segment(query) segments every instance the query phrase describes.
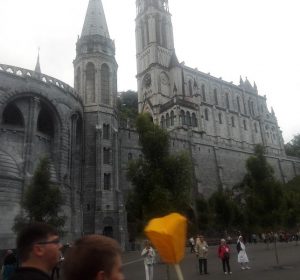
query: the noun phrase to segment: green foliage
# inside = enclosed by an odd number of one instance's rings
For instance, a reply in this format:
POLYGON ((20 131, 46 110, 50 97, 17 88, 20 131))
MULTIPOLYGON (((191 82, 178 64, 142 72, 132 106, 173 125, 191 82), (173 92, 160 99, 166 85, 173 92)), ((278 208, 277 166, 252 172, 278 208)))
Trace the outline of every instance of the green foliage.
POLYGON ((33 176, 31 184, 27 186, 24 194, 24 198, 21 204, 22 209, 25 211, 23 214, 19 215, 15 218, 15 223, 13 229, 17 232, 22 228, 24 224, 36 221, 37 222, 44 222, 54 226, 59 230, 62 230, 65 222, 65 216, 60 215, 62 204, 63 206, 64 201, 63 197, 58 187, 53 185, 50 180, 51 176, 49 166, 49 159, 46 157, 41 159, 39 164, 33 176))
POLYGON ((138 97, 137 92, 131 91, 127 91, 121 93, 117 100, 117 106, 119 114, 120 122, 123 123, 127 123, 127 120, 131 121, 135 121, 138 115, 138 97))
POLYGON ((148 114, 140 114, 137 120, 137 130, 139 134, 139 138, 144 157, 129 163, 127 175, 133 186, 133 191, 129 196, 127 203, 127 209, 130 222, 136 222, 137 225, 144 224, 151 218, 164 215, 174 211, 184 213, 190 208, 191 202, 190 193, 192 182, 192 166, 189 156, 185 153, 181 153, 169 155, 169 137, 166 131, 154 124, 148 114))
POLYGON ((285 145, 286 154, 290 156, 300 157, 300 134, 297 134, 290 142, 285 145))
POLYGON ((245 176, 243 181, 240 185, 241 196, 245 204, 244 211, 244 215, 246 220, 246 224, 249 230, 260 228, 276 229, 281 223, 283 215, 282 208, 284 206, 283 191, 281 183, 274 178, 274 171, 267 161, 264 155, 265 151, 261 145, 257 145, 255 149, 255 154, 247 160, 246 165, 248 173, 245 176))

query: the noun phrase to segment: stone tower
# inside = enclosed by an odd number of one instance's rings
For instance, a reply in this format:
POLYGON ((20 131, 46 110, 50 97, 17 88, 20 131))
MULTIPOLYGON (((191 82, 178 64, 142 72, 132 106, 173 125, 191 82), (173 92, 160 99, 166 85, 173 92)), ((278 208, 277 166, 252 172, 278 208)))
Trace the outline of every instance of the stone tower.
POLYGON ((175 85, 174 78, 176 75, 172 66, 176 66, 178 63, 175 52, 174 45, 172 24, 167 0, 137 0, 136 4, 137 8, 136 27, 136 41, 137 63, 137 76, 139 99, 139 111, 149 111, 157 123, 160 105, 165 103, 172 98, 173 92, 178 86, 175 85))
POLYGON ((115 59, 115 47, 114 43, 110 38, 103 7, 101 0, 90 0, 88 6, 84 24, 81 35, 76 44, 76 56, 74 63, 75 79, 74 77, 75 89, 83 99, 84 107, 84 156, 85 154, 83 169, 83 219, 84 234, 93 233, 104 234, 119 239, 122 243, 124 227, 122 197, 119 190, 119 176, 118 157, 119 153, 118 142, 118 124, 115 111, 116 107, 117 87, 117 70, 118 66, 115 59))

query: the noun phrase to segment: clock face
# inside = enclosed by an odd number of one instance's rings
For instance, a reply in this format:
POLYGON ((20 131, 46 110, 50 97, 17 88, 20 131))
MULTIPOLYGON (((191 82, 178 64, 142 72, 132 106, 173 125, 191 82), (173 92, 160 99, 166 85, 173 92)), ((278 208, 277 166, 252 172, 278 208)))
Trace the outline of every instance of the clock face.
POLYGON ((144 78, 144 85, 147 89, 148 88, 151 86, 151 75, 150 74, 146 74, 144 78))

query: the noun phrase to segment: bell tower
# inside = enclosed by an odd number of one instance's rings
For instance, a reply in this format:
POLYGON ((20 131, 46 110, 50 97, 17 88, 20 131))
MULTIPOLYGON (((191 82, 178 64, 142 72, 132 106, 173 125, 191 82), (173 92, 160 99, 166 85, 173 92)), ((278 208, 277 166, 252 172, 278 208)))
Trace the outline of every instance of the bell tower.
POLYGON ((89 2, 81 35, 76 44, 76 57, 74 61, 74 86, 76 90, 82 98, 84 107, 84 125, 85 129, 84 138, 84 159, 82 196, 83 212, 83 226, 85 234, 97 233, 107 235, 119 240, 124 247, 124 243, 125 226, 123 199, 119 187, 119 157, 118 132, 118 122, 116 114, 117 82, 117 70, 118 66, 115 59, 115 47, 114 42, 110 38, 103 7, 101 0, 89 0, 89 2))
POLYGON ((139 106, 139 112, 146 111, 152 114, 153 118, 157 120, 157 116, 160 104, 167 102, 172 97, 174 85, 174 76, 171 72, 172 65, 179 64, 175 54, 172 23, 169 9, 168 0, 136 0, 137 13, 136 22, 136 42, 137 64, 137 75, 139 106))

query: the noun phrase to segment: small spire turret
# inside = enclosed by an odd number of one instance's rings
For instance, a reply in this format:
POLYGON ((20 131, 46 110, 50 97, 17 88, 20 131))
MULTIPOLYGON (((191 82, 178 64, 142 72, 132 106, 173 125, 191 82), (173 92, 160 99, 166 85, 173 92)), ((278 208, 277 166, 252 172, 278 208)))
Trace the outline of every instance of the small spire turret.
POLYGON ((35 71, 37 73, 41 74, 41 70, 40 63, 39 54, 40 48, 38 48, 38 53, 37 60, 35 68, 34 72, 35 71))

